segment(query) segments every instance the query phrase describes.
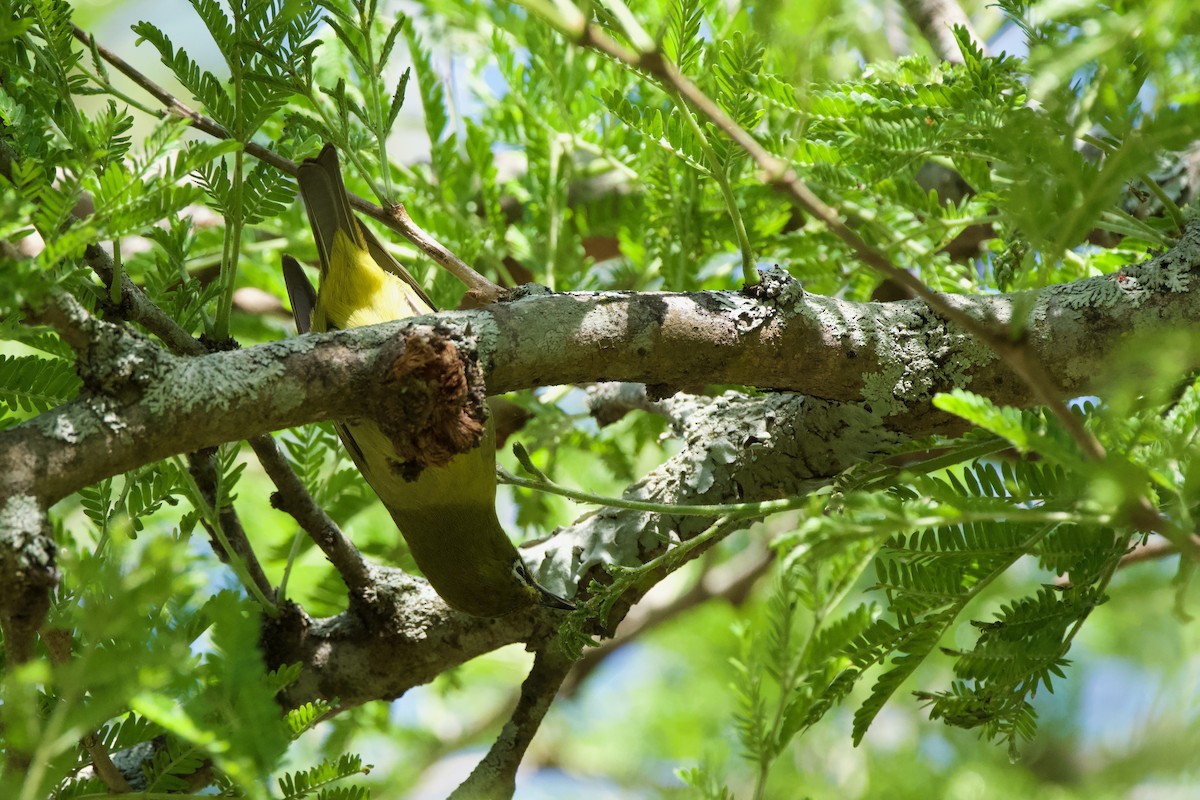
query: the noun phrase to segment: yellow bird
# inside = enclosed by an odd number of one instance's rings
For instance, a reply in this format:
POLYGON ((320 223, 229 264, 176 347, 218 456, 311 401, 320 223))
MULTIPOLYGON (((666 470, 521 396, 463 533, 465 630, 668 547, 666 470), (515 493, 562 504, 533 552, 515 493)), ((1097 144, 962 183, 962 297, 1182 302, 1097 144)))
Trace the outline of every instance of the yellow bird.
MULTIPOLYGON (((498 521, 495 508, 496 485, 494 428, 490 414, 483 442, 474 450, 458 455, 443 467, 425 467, 414 481, 401 476, 392 444, 372 420, 341 421, 334 424, 353 461, 383 502, 402 533, 418 566, 438 594, 452 607, 477 616, 496 617, 538 604, 568 609, 574 606, 538 585, 498 521)), ((319 252, 321 281, 315 294, 297 261, 284 255, 284 274, 299 332, 324 331, 381 323, 433 312, 433 304, 412 277, 353 214, 345 190, 336 149, 328 143, 316 158, 303 161, 298 172, 299 186, 319 252)))

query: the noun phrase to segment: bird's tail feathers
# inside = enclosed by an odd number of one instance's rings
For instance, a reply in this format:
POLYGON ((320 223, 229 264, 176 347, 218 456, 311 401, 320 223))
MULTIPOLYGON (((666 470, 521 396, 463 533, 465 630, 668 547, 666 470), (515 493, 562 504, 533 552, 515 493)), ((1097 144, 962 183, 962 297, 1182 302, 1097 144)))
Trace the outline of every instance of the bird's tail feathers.
POLYGON ((297 175, 299 187, 320 254, 323 275, 329 266, 335 232, 341 230, 355 244, 362 248, 366 246, 361 228, 350 206, 336 149, 333 145, 327 143, 316 158, 305 159, 299 167, 297 175))
POLYGON ((317 300, 317 293, 298 261, 290 255, 283 254, 283 274, 298 334, 305 334, 311 329, 313 314, 317 300))

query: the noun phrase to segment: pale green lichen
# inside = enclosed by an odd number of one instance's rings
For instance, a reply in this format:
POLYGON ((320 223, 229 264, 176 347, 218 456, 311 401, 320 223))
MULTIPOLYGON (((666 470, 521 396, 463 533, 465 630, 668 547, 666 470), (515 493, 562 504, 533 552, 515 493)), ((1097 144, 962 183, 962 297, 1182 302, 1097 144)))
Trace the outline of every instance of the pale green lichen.
MULTIPOLYGON (((1177 259, 1156 269, 1148 269, 1140 272, 1139 276, 1146 289, 1157 292, 1168 292, 1173 293, 1189 291, 1193 273, 1177 259)), ((1138 280, 1130 276, 1126 282, 1138 280)))
POLYGON ((24 542, 28 537, 38 535, 42 530, 45 513, 34 496, 19 494, 8 497, 0 508, 0 534, 7 542, 24 542))
POLYGON ((1200 261, 1200 228, 1192 225, 1174 248, 1142 263, 1125 267, 1118 272, 1045 288, 1041 293, 1030 318, 1036 323, 1043 321, 1049 313, 1077 312, 1126 304, 1135 308, 1140 306, 1154 293, 1176 293, 1190 291, 1195 268, 1200 261))
POLYGON ((77 443, 79 436, 74 421, 65 413, 54 414, 54 416, 49 422, 49 434, 51 438, 71 444, 77 443))
POLYGON ((874 412, 882 416, 888 416, 901 413, 907 408, 907 403, 896 396, 903 374, 903 370, 897 367, 880 372, 865 373, 862 377, 863 381, 862 393, 863 399, 874 412))
MULTIPOLYGON (((265 383, 284 374, 285 367, 280 355, 266 346, 231 354, 225 353, 190 359, 176 359, 170 370, 147 387, 142 399, 148 409, 156 414, 169 413, 186 413, 228 411, 234 398, 261 390, 265 383)), ((273 393, 266 400, 274 405, 284 399, 273 393)))
POLYGON ((967 387, 978 369, 995 361, 999 358, 995 351, 974 336, 961 336, 942 365, 942 373, 954 387, 967 387))
POLYGON ((1050 287, 1042 293, 1047 303, 1052 304, 1060 308, 1075 311, 1113 306, 1121 303, 1125 303, 1136 307, 1145 299, 1135 279, 1127 277, 1123 280, 1119 280, 1116 274, 1086 279, 1072 283, 1050 287))

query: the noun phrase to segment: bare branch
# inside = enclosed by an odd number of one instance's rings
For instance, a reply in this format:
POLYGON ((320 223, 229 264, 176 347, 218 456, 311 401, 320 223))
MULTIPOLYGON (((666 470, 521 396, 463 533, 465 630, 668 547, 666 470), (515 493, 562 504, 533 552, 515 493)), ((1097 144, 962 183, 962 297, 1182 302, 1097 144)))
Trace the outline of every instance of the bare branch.
MULTIPOLYGON (((1121 558, 1118 568, 1123 568, 1138 563, 1170 557, 1179 554, 1180 548, 1173 542, 1163 539, 1157 539, 1135 547, 1121 558)), ((1195 545, 1200 546, 1200 537, 1193 535, 1192 539, 1195 545)))
MULTIPOLYGON (((781 275, 768 274, 756 299, 732 292, 538 295, 473 311, 438 313, 436 332, 427 317, 271 343, 238 351, 181 359, 168 356, 146 341, 102 321, 114 359, 98 359, 85 383, 90 394, 0 434, 0 491, 55 499, 104 477, 171 455, 322 419, 380 415, 395 425, 377 359, 394 336, 450 337, 469 362, 473 340, 491 393, 544 385, 615 380, 678 386, 723 383, 802 392, 834 400, 860 400, 887 430, 914 435, 961 432, 966 424, 930 406, 934 393, 964 386, 1003 405, 1028 406, 1041 401, 996 355, 916 301, 883 304, 853 303, 807 293, 781 275), (103 374, 114 365, 137 369, 127 374, 103 374)), ((1030 310, 1023 346, 1057 375, 1053 390, 1061 398, 1087 394, 1112 367, 1112 356, 1135 334, 1200 325, 1200 282, 1190 278, 1200 259, 1200 228, 1190 228, 1176 248, 1117 275, 1092 278, 1031 293, 943 298, 979 318, 1010 320, 1016 304, 1030 310)), ((1138 524, 1158 529, 1148 513, 1138 524)))
POLYGON ((551 612, 538 608, 497 619, 475 617, 450 609, 424 580, 393 567, 370 566, 371 592, 350 596, 351 608, 335 617, 312 620, 296 605, 284 605, 281 618, 264 620, 263 642, 268 666, 299 663, 306 665, 297 681, 281 692, 281 701, 289 708, 317 699, 338 702, 338 711, 383 698, 396 699, 412 688, 429 682, 440 674, 479 655, 513 643, 528 641, 551 612))
POLYGON ((352 593, 365 590, 370 584, 367 562, 347 536, 314 500, 285 459, 274 439, 268 435, 260 435, 249 440, 264 469, 279 491, 271 497, 273 506, 291 515, 325 554, 352 593))
POLYGON ((515 775, 523 757, 572 665, 556 641, 551 641, 536 652, 533 668, 522 686, 520 697, 515 711, 488 753, 467 778, 450 796, 450 800, 473 800, 477 798, 510 798, 515 791, 515 775))
POLYGON ((641 411, 663 415, 663 406, 649 398, 646 386, 638 383, 618 382, 601 382, 590 385, 587 389, 587 407, 589 415, 593 417, 601 427, 611 425, 632 411, 641 411))

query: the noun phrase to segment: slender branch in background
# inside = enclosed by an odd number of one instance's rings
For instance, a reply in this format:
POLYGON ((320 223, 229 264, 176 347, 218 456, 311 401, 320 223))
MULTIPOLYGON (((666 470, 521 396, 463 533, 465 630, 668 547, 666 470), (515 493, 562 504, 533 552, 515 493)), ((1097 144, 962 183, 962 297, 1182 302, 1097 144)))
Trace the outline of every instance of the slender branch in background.
POLYGON ((487 754, 467 778, 450 796, 450 800, 512 797, 515 791, 515 775, 526 751, 571 667, 571 663, 555 639, 547 642, 536 654, 531 672, 523 684, 516 709, 487 754))
MULTIPOLYGON (((868 243, 845 223, 837 212, 818 197, 786 162, 774 156, 657 50, 633 51, 616 42, 598 26, 587 21, 581 14, 563 15, 550 11, 547 20, 579 45, 594 50, 653 76, 671 92, 680 95, 700 114, 750 155, 762 171, 765 181, 787 193, 801 209, 820 220, 867 265, 909 290, 938 314, 972 334, 989 347, 1024 381, 1032 388, 1039 402, 1047 406, 1089 458, 1100 461, 1106 456, 1103 447, 1055 393, 1052 379, 1024 345, 1024 340, 1005 327, 978 320, 955 306, 951 300, 934 292, 915 276, 892 263, 885 254, 868 243)), ((532 12, 547 16, 547 4, 521 1, 532 12)))
POLYGON ((328 558, 352 593, 361 591, 372 584, 367 563, 353 543, 314 500, 287 461, 270 435, 252 437, 249 441, 265 471, 279 491, 271 499, 273 506, 292 516, 328 558))
MULTIPOLYGON (((504 290, 476 271, 417 225, 401 205, 386 209, 348 192, 348 198, 354 208, 403 236, 433 260, 452 274, 468 287, 468 295, 482 304, 493 302, 503 295, 504 290)), ((94 50, 99 56, 161 103, 165 109, 155 114, 160 119, 172 115, 187 119, 190 125, 216 139, 231 139, 230 133, 215 121, 192 109, 140 72, 119 56, 96 42, 91 35, 76 26, 74 32, 76 39, 94 50)), ((244 144, 244 151, 294 178, 298 171, 298 164, 252 141, 244 144)))
POLYGON ((987 55, 987 46, 973 27, 968 17, 956 0, 898 0, 908 15, 933 50, 936 56, 948 62, 962 65, 964 62, 953 32, 955 26, 963 27, 975 46, 987 55))
MULTIPOLYGON (((131 792, 132 788, 125 776, 114 764, 102 739, 94 731, 90 731, 80 739, 80 743, 90 756, 95 773, 113 794, 123 794, 131 792)), ((52 664, 56 667, 62 667, 71 660, 72 637, 69 631, 61 629, 42 629, 41 638, 47 649, 52 664)))
MULTIPOLYGON (((1138 564, 1180 555, 1182 549, 1175 541, 1164 538, 1160 538, 1137 545, 1121 557, 1117 565, 1117 569, 1123 569, 1138 564)), ((1056 580, 1054 585, 1059 588, 1070 588, 1072 584, 1069 575, 1060 575, 1056 580)), ((1200 548, 1200 536, 1193 534, 1190 538, 1193 548, 1200 548)))
MULTIPOLYGON (((1179 554, 1180 548, 1172 541, 1162 539, 1138 545, 1121 558, 1118 567, 1122 568, 1142 562, 1170 557, 1179 554)), ((1194 534, 1191 538, 1196 545, 1200 547, 1200 538, 1194 534)))

